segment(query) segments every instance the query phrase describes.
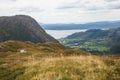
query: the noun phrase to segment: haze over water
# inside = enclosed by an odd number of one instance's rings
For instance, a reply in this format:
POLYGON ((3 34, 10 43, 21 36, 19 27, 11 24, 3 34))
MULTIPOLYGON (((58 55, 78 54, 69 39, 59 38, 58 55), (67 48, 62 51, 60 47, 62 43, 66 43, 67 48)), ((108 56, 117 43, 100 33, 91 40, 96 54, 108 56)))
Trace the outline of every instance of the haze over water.
POLYGON ((46 30, 47 33, 57 39, 63 38, 68 36, 69 35, 70 35, 76 32, 84 32, 88 29, 82 29, 80 30, 46 30))

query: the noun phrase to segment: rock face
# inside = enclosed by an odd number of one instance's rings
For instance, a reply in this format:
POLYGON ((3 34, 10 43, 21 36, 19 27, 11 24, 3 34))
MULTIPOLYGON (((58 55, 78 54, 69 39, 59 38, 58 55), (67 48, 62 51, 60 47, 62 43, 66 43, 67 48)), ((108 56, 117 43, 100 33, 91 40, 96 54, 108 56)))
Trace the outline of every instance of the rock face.
POLYGON ((46 33, 41 27, 34 19, 29 16, 23 15, 15 15, 17 16, 12 16, 8 17, 4 16, 5 17, 0 17, 0 42, 6 41, 8 40, 12 40, 25 41, 29 41, 37 43, 38 42, 42 43, 49 42, 58 42, 58 41, 46 33))

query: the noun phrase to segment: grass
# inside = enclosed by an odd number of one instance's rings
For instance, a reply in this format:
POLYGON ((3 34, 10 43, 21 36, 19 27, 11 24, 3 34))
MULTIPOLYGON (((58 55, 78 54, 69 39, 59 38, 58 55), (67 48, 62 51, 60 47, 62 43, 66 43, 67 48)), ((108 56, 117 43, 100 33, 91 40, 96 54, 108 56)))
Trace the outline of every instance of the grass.
POLYGON ((48 57, 44 58, 44 57, 39 59, 33 58, 27 58, 24 60, 14 61, 3 63, 0 66, 0 80, 119 80, 120 78, 120 59, 118 55, 118 57, 112 56, 96 56, 92 55, 84 56, 80 55, 82 56, 71 56, 53 57, 48 57))
MULTIPOLYGON (((88 53, 86 53, 77 49, 66 49, 60 45, 58 44, 49 43, 47 44, 34 44, 22 42, 20 42, 20 43, 24 44, 24 47, 19 47, 17 51, 10 51, 11 52, 1 51, 0 54, 0 80, 120 80, 120 55, 108 55, 102 56, 92 55, 88 53), (21 54, 18 51, 22 48, 23 48, 27 50, 27 53, 21 54), (27 45, 31 45, 29 47, 25 47, 27 45)), ((18 42, 14 42, 17 44, 18 42)), ((18 45, 20 46, 20 44, 18 45)), ((10 50, 9 48, 8 50, 10 50)), ((5 44, 6 46, 6 43, 5 44)))
POLYGON ((115 63, 116 65, 116 66, 111 65, 111 66, 107 64, 102 61, 101 62, 101 58, 96 56, 73 56, 71 57, 66 57, 60 58, 62 57, 54 58, 43 58, 42 60, 36 61, 32 63, 32 67, 30 62, 25 66, 30 66, 26 71, 24 75, 19 76, 18 79, 25 80, 29 79, 30 80, 42 80, 40 79, 45 80, 119 80, 120 78, 120 72, 117 72, 116 69, 119 69, 115 67, 118 65, 120 66, 119 63, 115 63))
POLYGON ((80 46, 80 48, 85 48, 91 51, 95 50, 96 51, 103 52, 107 51, 106 52, 110 49, 108 47, 102 46, 98 45, 100 46, 91 46, 83 45, 85 46, 80 46))

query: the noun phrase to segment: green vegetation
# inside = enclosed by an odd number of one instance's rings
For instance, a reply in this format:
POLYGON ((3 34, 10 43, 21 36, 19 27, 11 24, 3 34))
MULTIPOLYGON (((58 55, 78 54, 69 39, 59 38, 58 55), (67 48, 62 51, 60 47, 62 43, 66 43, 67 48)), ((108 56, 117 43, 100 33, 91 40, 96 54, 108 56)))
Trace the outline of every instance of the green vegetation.
POLYGON ((97 29, 89 30, 85 32, 83 32, 75 33, 65 38, 59 39, 60 43, 67 47, 74 48, 79 48, 89 52, 96 53, 110 53, 119 54, 120 52, 120 28, 114 28, 116 29, 103 30, 97 29))
POLYGON ((62 43, 64 46, 72 48, 79 48, 89 52, 93 52, 93 54, 96 50, 96 53, 100 53, 107 52, 110 48, 109 47, 104 45, 102 42, 106 41, 104 40, 97 39, 91 40, 89 40, 85 41, 81 39, 68 39, 64 38, 66 39, 61 39, 59 40, 61 44, 62 43))
POLYGON ((6 42, 0 43, 0 80, 120 80, 120 55, 115 55, 101 56, 97 56, 86 53, 78 49, 66 49, 61 45, 57 43, 47 43, 43 44, 39 43, 37 44, 29 42, 10 41, 8 41, 6 42), (23 49, 27 51, 28 52, 22 53, 19 51, 23 49))

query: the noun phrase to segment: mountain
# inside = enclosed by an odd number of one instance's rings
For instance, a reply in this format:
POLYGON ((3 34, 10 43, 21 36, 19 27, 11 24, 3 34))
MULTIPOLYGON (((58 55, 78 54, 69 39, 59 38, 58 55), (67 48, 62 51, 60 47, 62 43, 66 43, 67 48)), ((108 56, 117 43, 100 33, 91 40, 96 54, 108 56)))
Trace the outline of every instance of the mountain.
POLYGON ((37 42, 43 43, 48 42, 59 42, 45 32, 41 27, 36 21, 36 20, 30 17, 31 16, 21 15, 15 15, 17 16, 12 16, 8 17, 6 16, 0 17, 0 42, 10 40, 26 41, 37 42))
POLYGON ((86 32, 81 32, 75 33, 71 35, 68 36, 68 37, 60 39, 59 41, 64 45, 68 47, 74 48, 78 47, 76 48, 80 48, 86 51, 93 52, 97 52, 97 53, 99 52, 106 53, 104 52, 109 53, 120 53, 120 28, 112 28, 108 30, 94 29, 87 30, 86 32))
POLYGON ((120 27, 120 21, 119 20, 117 21, 108 21, 94 22, 82 24, 42 24, 43 28, 47 30, 67 30, 80 29, 98 29, 109 28, 113 28, 117 27, 115 28, 120 27))

